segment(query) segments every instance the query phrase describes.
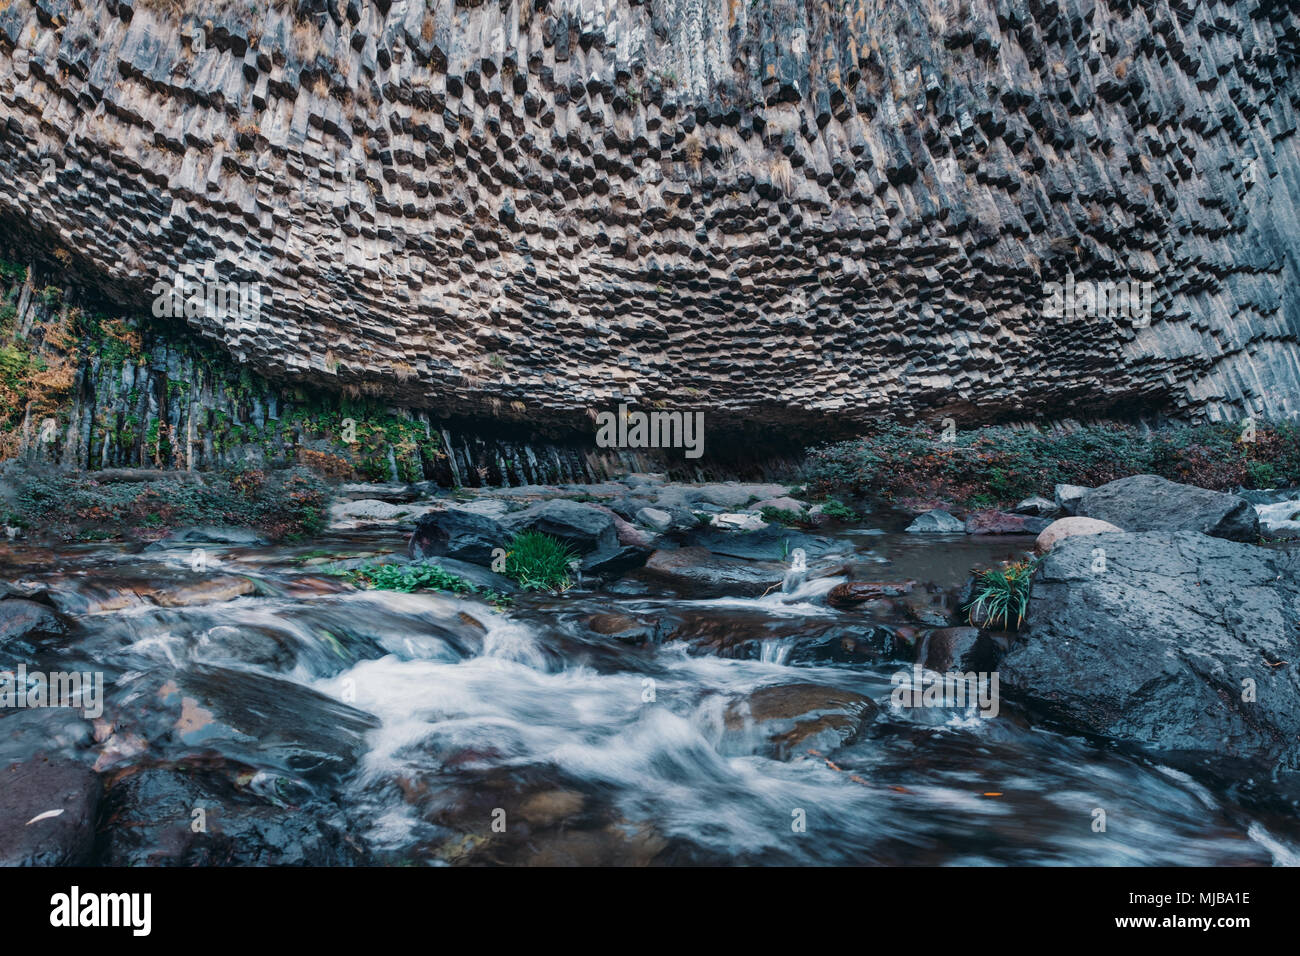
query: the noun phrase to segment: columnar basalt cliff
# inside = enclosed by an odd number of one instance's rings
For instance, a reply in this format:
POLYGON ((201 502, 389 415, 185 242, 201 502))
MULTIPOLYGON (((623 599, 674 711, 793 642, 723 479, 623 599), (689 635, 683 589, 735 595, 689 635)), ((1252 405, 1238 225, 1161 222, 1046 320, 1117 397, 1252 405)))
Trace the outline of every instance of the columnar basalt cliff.
POLYGON ((846 0, 566 0, 462 4, 447 0, 308 1, 275 9, 235 0, 198 4, 137 0, 0 0, 0 214, 10 230, 62 260, 96 293, 147 310, 154 284, 183 268, 261 287, 259 311, 190 315, 189 325, 265 376, 330 388, 356 388, 432 414, 577 429, 620 401, 709 410, 713 429, 756 419, 794 434, 811 425, 846 428, 881 415, 952 414, 965 421, 1140 408, 1198 419, 1300 411, 1300 151, 1296 135, 1300 17, 1286 0, 1199 4, 1165 0, 846 0), (1151 315, 1045 315, 1046 284, 1068 278, 1151 282, 1151 315))

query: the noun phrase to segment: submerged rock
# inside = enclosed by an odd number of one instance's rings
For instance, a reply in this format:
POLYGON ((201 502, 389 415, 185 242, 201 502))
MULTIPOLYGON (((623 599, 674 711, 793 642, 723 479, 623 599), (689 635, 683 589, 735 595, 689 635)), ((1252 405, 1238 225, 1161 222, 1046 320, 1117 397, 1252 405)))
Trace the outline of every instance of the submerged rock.
POLYGON ((1226 757, 1294 771, 1300 767, 1300 555, 1220 539, 1193 532, 1150 532, 1105 536, 1106 570, 1095 570, 1093 536, 1063 539, 1046 555, 1034 577, 1026 628, 999 668, 1004 686, 1050 717, 1080 731, 1139 744, 1164 752, 1192 752, 1202 757, 1226 757))
POLYGON ((851 607, 872 600, 897 597, 911 593, 917 583, 910 580, 902 582, 880 582, 848 581, 837 585, 827 593, 826 600, 829 605, 840 608, 851 607))
POLYGON ((870 698, 855 692, 809 683, 794 683, 758 688, 745 700, 732 706, 725 715, 725 727, 733 733, 740 732, 756 735, 759 752, 784 761, 800 755, 824 756, 855 740, 880 709, 870 698))
POLYGON ((1236 541, 1257 541, 1259 534, 1259 521, 1254 508, 1244 498, 1174 482, 1152 475, 1138 475, 1114 481, 1088 492, 1079 503, 1077 515, 1104 520, 1129 532, 1187 530, 1236 541))

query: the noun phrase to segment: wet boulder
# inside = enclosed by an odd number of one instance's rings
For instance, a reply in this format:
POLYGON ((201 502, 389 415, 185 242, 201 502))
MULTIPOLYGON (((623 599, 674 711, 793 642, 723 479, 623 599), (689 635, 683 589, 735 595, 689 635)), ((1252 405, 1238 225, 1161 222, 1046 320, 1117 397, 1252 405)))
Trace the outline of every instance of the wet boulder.
POLYGON ((568 544, 581 554, 615 551, 619 544, 615 516, 609 509, 566 499, 553 499, 536 503, 508 517, 505 525, 511 532, 535 531, 547 534, 568 544))
POLYGON ((418 519, 410 539, 408 549, 411 560, 423 560, 428 558, 445 557, 485 566, 491 564, 493 549, 504 547, 510 535, 504 526, 492 518, 458 508, 445 508, 426 513, 418 519))
POLYGON ((139 768, 116 778, 105 796, 105 807, 114 824, 106 829, 99 864, 110 866, 339 866, 364 864, 369 861, 360 841, 349 833, 336 809, 313 799, 310 792, 294 780, 218 761, 139 768))
POLYGON ((1009 639, 1005 636, 968 626, 941 628, 925 632, 917 648, 917 662, 929 670, 940 672, 990 672, 996 669, 998 662, 1009 647, 1009 639))
POLYGON ((825 756, 854 741, 880 710, 870 698, 852 691, 808 683, 792 683, 758 688, 745 699, 732 705, 723 717, 727 735, 723 746, 729 749, 752 747, 762 754, 781 760, 789 760, 799 756, 825 756))
POLYGON ((656 532, 664 532, 670 530, 673 525, 673 515, 668 511, 656 508, 642 507, 635 514, 636 520, 647 527, 656 532))
POLYGON ((96 816, 101 788, 98 776, 87 766, 62 757, 39 754, 0 768, 0 790, 5 796, 0 802, 0 866, 76 866, 90 864, 94 845, 96 816))
POLYGON ((303 685, 264 674, 197 663, 190 670, 153 687, 150 678, 130 690, 134 701, 129 710, 119 712, 110 705, 105 713, 119 724, 119 732, 150 741, 165 741, 179 752, 194 755, 213 754, 312 780, 336 781, 351 771, 366 748, 366 734, 378 726, 378 720, 370 714, 303 685))
POLYGON ((973 535, 996 535, 1037 534, 1044 530, 1050 523, 1048 519, 1022 514, 1010 514, 995 510, 984 510, 969 514, 964 525, 965 533, 973 535))
POLYGON ((1004 687, 1045 716, 1080 732, 1137 744, 1159 751, 1260 762, 1266 767, 1300 771, 1300 555, 1220 539, 1193 532, 1153 532, 1065 538, 1045 556, 1034 577, 1025 628, 999 668, 1004 687), (1106 563, 1100 571, 1092 551, 1104 540, 1106 563))
POLYGON ((779 586, 786 570, 785 566, 776 562, 753 562, 716 554, 702 547, 689 547, 680 549, 655 551, 646 562, 644 572, 666 580, 683 592, 695 597, 744 596, 759 596, 779 586))
POLYGON ((1254 542, 1259 537, 1259 520, 1253 506, 1242 497, 1169 481, 1154 475, 1138 475, 1111 482, 1090 491, 1082 497, 1077 510, 1078 515, 1103 520, 1131 532, 1188 530, 1228 540, 1254 542))
POLYGON ((430 557, 421 563, 438 567, 467 581, 476 587, 504 594, 512 594, 519 591, 519 587, 513 580, 481 566, 447 557, 430 557))
POLYGON ((0 601, 0 645, 14 639, 41 636, 59 635, 64 633, 65 626, 53 610, 44 604, 22 598, 10 597, 0 601))
POLYGON ((1013 509, 1014 514, 1020 514, 1051 518, 1056 516, 1060 510, 1059 506, 1053 501, 1039 496, 1032 496, 1019 502, 1013 509))
POLYGON ((176 546, 208 544, 213 545, 251 547, 263 546, 268 543, 266 538, 253 529, 238 527, 216 526, 191 526, 175 530, 159 541, 149 546, 149 550, 176 546))
POLYGON ((828 604, 833 607, 842 608, 852 607, 868 601, 898 597, 911 593, 917 584, 914 580, 899 582, 847 581, 837 585, 828 592, 826 598, 828 604))

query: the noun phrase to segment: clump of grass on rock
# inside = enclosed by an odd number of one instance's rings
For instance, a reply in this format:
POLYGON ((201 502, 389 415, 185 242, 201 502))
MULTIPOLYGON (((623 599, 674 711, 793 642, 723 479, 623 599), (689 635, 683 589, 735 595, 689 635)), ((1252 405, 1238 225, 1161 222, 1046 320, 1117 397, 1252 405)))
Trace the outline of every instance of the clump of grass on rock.
POLYGON ((1037 559, 1004 564, 1001 568, 990 569, 977 573, 971 599, 966 606, 969 622, 975 626, 1018 631, 1028 607, 1032 576, 1037 566, 1037 559))
POLYGON ((577 560, 578 556, 571 547, 551 536, 537 531, 524 531, 515 536, 508 546, 505 562, 505 574, 526 590, 541 590, 554 591, 566 589, 570 584, 571 563, 577 560))

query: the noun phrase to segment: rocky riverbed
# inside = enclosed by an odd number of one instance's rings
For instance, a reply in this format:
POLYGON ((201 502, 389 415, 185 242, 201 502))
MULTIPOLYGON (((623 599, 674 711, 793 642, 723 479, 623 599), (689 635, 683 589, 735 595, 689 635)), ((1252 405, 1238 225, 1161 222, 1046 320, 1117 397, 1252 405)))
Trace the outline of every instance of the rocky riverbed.
MULTIPOLYGON (((499 489, 423 498, 398 486, 343 486, 332 510, 333 527, 309 541, 275 547, 234 530, 187 529, 153 544, 16 542, 0 547, 0 668, 24 671, 29 702, 42 675, 102 674, 102 696, 87 682, 75 707, 0 707, 1 859, 4 863, 193 864, 506 864, 859 863, 1284 864, 1297 862, 1296 559, 1287 544, 1240 543, 1192 529, 1061 531, 1036 572, 1026 626, 1019 634, 971 627, 963 610, 972 572, 1032 554, 1033 533, 987 533, 992 519, 962 516, 960 532, 906 532, 916 516, 856 503, 853 522, 807 514, 788 486, 687 485, 634 475, 599 486, 499 489), (573 586, 559 593, 521 591, 492 570, 494 548, 525 527, 568 540, 581 555, 573 586), (348 574, 359 567, 435 563, 494 587, 495 604, 474 595, 367 590, 348 574), (967 674, 964 701, 924 695, 934 676, 967 674), (763 518, 804 514, 802 529, 763 518)), ((1116 492, 1057 489, 1062 500, 1026 504, 1046 524, 1060 512, 1100 512, 1116 492)), ((1235 503, 1201 498, 1189 521, 1235 503)))

